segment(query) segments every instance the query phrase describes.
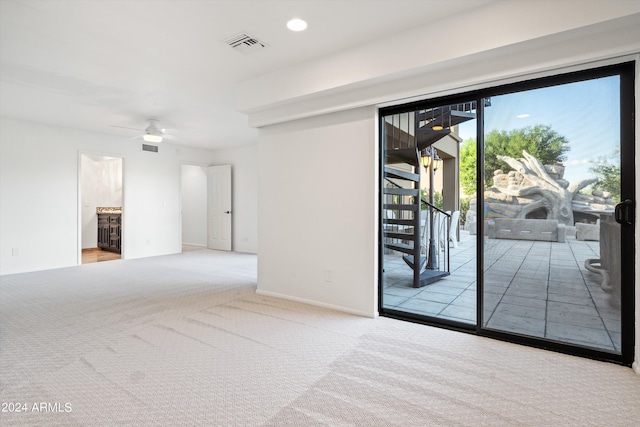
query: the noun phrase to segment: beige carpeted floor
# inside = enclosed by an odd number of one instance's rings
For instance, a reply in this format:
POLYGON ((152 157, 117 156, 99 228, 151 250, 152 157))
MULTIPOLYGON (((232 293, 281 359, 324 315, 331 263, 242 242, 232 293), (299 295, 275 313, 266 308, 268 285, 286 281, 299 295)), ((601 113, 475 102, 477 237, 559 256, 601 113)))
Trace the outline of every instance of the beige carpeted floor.
POLYGON ((8 411, 19 403, 24 412, 0 412, 0 425, 169 426, 593 426, 640 426, 640 378, 630 368, 538 350, 460 333, 384 318, 370 319, 256 295, 256 257, 251 255, 198 250, 171 256, 91 264, 78 267, 0 277, 0 398, 8 411))

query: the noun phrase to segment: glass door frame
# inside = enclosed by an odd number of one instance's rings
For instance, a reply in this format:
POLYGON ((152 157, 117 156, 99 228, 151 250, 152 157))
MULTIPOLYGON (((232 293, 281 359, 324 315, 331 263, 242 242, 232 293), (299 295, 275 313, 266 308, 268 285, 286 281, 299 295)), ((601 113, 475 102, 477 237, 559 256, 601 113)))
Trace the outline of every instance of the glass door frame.
POLYGON ((597 349, 491 329, 483 327, 484 262, 484 209, 477 210, 478 237, 476 247, 477 253, 476 325, 464 324, 445 319, 408 313, 384 307, 384 270, 383 200, 384 137, 382 120, 389 115, 471 101, 475 101, 477 106, 476 114, 477 206, 484 206, 484 148, 484 100, 491 97, 612 76, 620 76, 620 141, 621 201, 628 199, 635 202, 635 125, 634 121, 635 107, 634 87, 635 81, 635 61, 516 82, 454 95, 429 99, 396 106, 387 107, 379 109, 379 117, 381 121, 379 139, 380 146, 379 167, 379 237, 378 252, 379 260, 378 307, 380 315, 471 333, 477 335, 583 357, 613 362, 629 366, 633 363, 635 339, 635 224, 623 226, 621 233, 621 353, 617 354, 597 349))

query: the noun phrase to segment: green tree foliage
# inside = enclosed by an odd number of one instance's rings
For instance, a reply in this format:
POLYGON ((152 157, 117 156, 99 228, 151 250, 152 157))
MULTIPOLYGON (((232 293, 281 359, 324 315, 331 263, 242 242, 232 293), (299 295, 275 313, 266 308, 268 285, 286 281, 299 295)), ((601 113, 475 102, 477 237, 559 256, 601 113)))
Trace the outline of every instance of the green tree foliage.
MULTIPOLYGON (((619 202, 620 200, 620 167, 614 163, 610 163, 605 157, 600 157, 594 166, 590 167, 590 171, 595 174, 598 179, 593 185, 593 189, 598 189, 610 192, 612 198, 619 202)), ((618 150, 614 155, 614 159, 618 159, 619 154, 618 150)))
POLYGON ((476 175, 477 169, 476 162, 477 164, 476 153, 476 139, 469 139, 464 141, 460 149, 460 184, 465 195, 473 195, 476 191, 476 175))
POLYGON ((468 210, 469 212, 471 198, 469 197, 464 197, 459 200, 460 209, 460 224, 461 226, 465 224, 466 222, 466 218, 468 210))
MULTIPOLYGON (((567 139, 555 131, 548 125, 537 125, 528 127, 506 131, 493 130, 485 136, 485 186, 492 186, 493 172, 498 169, 502 169, 508 166, 496 157, 499 155, 521 158, 523 149, 540 160, 542 164, 552 164, 565 160, 570 147, 567 139)), ((475 193, 476 183, 476 139, 469 139, 462 144, 460 154, 460 175, 461 183, 464 193, 468 195, 475 193)))

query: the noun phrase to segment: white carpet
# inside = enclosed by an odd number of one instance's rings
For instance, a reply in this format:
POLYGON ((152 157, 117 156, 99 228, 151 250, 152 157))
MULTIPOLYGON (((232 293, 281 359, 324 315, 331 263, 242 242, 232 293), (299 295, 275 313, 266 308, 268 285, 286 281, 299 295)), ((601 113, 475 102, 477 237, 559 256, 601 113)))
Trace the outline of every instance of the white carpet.
POLYGON ((629 368, 520 346, 460 333, 383 318, 373 320, 255 294, 256 280, 256 256, 200 250, 179 255, 83 265, 79 267, 0 277, 0 401, 27 404, 27 412, 16 413, 0 412, 0 425, 61 426, 165 425, 178 426, 315 426, 640 426, 640 378, 629 368), (33 404, 45 403, 46 412, 35 411, 33 404))

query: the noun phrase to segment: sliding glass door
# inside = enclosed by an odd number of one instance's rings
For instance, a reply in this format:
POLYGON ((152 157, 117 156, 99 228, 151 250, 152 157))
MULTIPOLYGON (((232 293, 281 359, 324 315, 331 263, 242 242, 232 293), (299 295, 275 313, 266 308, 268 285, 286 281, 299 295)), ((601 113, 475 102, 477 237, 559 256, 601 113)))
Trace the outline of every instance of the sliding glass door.
POLYGON ((630 363, 633 349, 634 253, 633 197, 634 193, 633 64, 624 64, 482 90, 458 96, 381 109, 381 269, 380 310, 382 314, 467 330, 482 335, 599 358, 630 363))
POLYGON ((491 108, 486 108, 484 116, 484 198, 486 231, 484 241, 483 326, 489 329, 535 337, 619 354, 621 350, 621 310, 620 241, 621 225, 614 220, 615 208, 621 202, 620 175, 620 75, 614 75, 491 97, 491 108))
POLYGON ((462 100, 457 103, 441 105, 383 116, 382 214, 383 252, 382 299, 384 308, 418 318, 431 317, 443 322, 475 325, 477 317, 477 269, 476 221, 473 210, 469 214, 469 206, 476 206, 476 103, 472 100, 462 100))

